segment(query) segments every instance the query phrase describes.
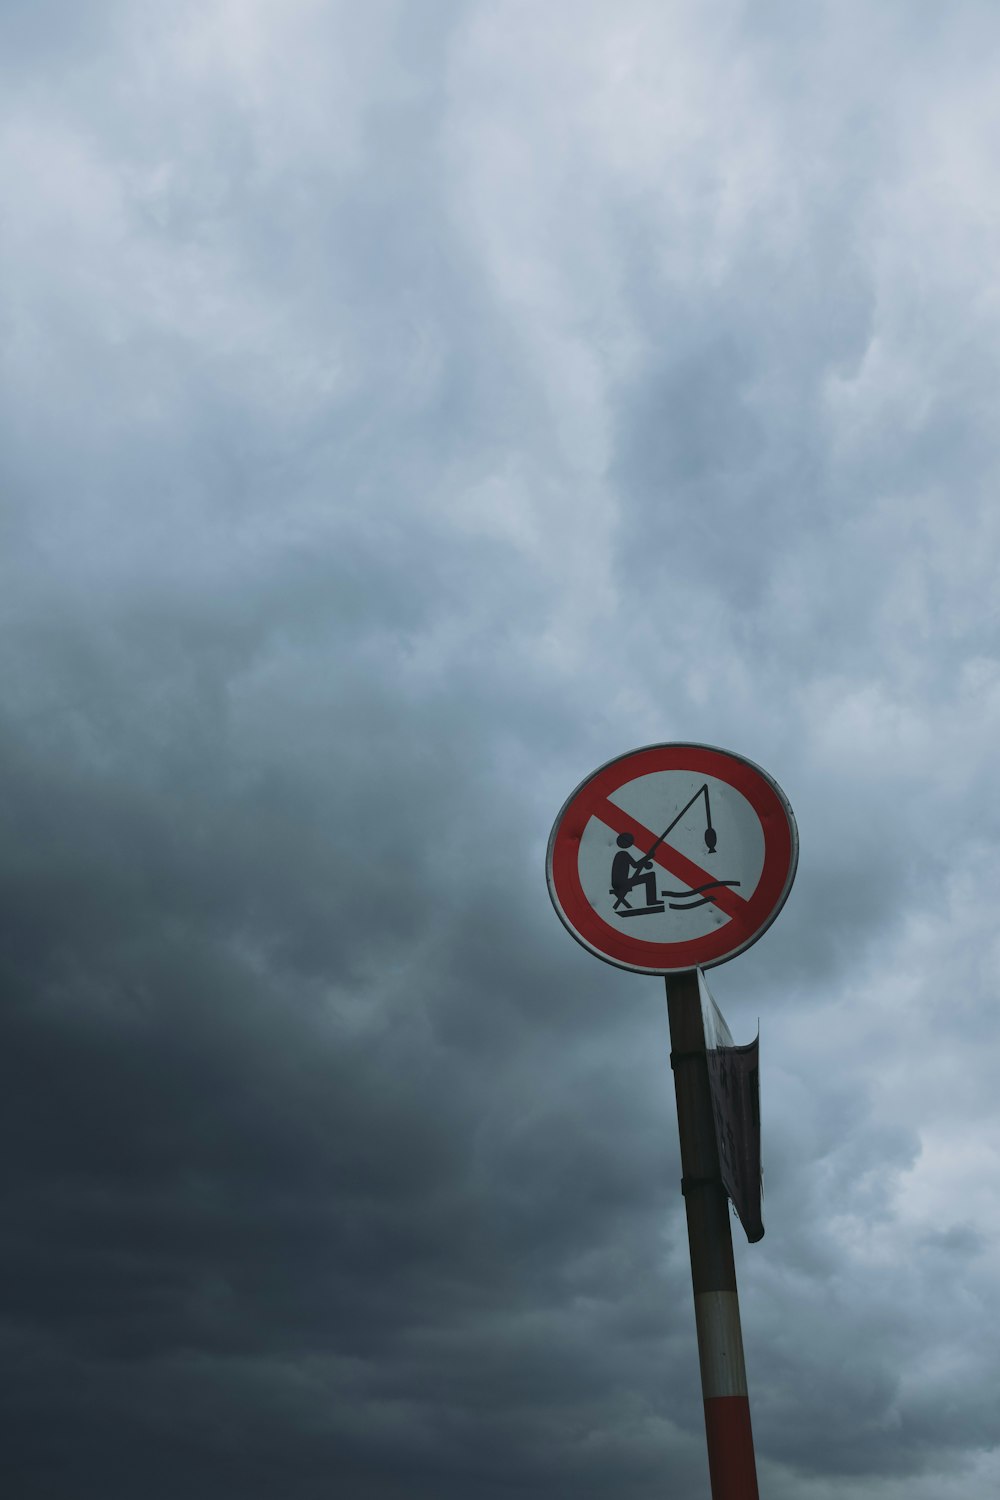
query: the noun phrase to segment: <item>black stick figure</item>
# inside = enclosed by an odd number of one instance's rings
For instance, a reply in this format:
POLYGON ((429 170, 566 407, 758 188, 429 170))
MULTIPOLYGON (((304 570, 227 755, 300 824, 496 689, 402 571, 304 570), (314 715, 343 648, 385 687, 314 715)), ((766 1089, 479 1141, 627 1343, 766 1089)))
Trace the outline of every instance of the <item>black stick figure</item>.
POLYGON ((654 905, 657 897, 656 878, 651 859, 646 856, 636 860, 627 851, 634 843, 633 835, 621 832, 616 839, 620 851, 613 858, 611 874, 611 891, 615 898, 615 911, 622 905, 628 907, 627 895, 637 886, 644 885, 646 907, 654 905))

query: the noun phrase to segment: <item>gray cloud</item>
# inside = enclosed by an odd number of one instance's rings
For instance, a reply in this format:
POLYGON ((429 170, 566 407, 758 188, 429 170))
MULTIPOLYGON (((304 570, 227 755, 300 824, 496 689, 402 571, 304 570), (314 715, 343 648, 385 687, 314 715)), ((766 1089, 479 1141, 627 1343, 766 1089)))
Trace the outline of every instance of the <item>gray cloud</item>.
POLYGON ((551 818, 587 770, 633 745, 674 738, 729 745, 772 770, 792 799, 803 835, 799 878, 779 923, 711 983, 739 1041, 761 1024, 767 1238, 737 1249, 761 1486, 778 1500, 968 1500, 996 1489, 997 1116, 994 1084, 997 666, 995 372, 995 18, 972 2, 937 20, 906 8, 740 6, 552 4, 543 14, 491 4, 252 4, 146 12, 124 2, 56 20, 51 7, 4 8, 3 184, 0 570, 0 955, 8 1183, 1 1328, 8 1487, 21 1496, 360 1496, 704 1494, 707 1480, 664 1008, 660 984, 601 965, 567 939, 546 898, 541 866, 551 818))

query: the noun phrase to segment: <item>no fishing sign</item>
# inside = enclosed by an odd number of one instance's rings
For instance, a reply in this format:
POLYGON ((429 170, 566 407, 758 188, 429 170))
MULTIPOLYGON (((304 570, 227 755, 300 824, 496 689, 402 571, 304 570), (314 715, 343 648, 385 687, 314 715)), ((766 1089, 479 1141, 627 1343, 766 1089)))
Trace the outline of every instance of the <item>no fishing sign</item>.
POLYGON ((637 749, 612 760, 587 777, 568 799, 554 823, 547 851, 547 885, 557 913, 571 934, 586 948, 608 962, 630 970, 664 975, 720 965, 751 946, 771 924, 787 898, 797 866, 798 840, 793 810, 777 783, 760 767, 732 752, 697 744, 663 744, 637 749))

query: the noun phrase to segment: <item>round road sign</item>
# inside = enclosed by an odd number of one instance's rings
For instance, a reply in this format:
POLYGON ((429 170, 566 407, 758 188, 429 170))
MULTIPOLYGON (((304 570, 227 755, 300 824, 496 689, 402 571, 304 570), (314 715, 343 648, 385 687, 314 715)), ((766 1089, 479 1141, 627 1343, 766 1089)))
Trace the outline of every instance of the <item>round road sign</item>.
POLYGON ((797 829, 791 807, 775 781, 759 767, 732 752, 701 745, 665 743, 635 750, 612 760, 593 773, 573 792, 555 821, 548 844, 546 881, 559 918, 581 944, 611 964, 639 972, 663 974, 719 965, 751 946, 773 921, 789 893, 798 861, 797 829))

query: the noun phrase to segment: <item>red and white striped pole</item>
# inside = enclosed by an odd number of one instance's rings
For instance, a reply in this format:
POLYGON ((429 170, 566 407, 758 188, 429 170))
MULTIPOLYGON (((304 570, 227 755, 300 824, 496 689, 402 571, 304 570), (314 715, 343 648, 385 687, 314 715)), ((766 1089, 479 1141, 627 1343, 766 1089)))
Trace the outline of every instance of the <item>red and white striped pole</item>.
POLYGON ((712 1500, 759 1500, 727 1195, 722 1184, 710 1090, 704 1028, 697 970, 666 976, 666 984, 682 1168, 704 1404, 712 1500))

